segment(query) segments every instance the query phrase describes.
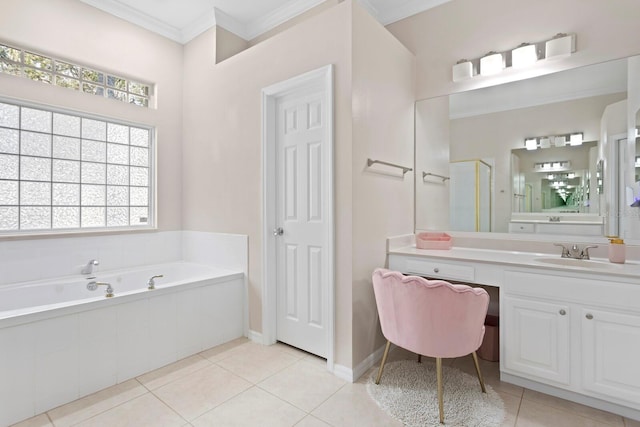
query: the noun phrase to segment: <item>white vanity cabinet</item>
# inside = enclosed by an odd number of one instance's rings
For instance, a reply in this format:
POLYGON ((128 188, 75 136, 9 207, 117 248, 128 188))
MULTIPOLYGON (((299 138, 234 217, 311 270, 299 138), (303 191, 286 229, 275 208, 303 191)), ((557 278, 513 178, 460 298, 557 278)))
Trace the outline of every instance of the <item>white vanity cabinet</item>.
POLYGON ((516 251, 503 251, 454 247, 450 250, 419 250, 411 245, 389 250, 388 267, 403 273, 499 287, 500 295, 500 368, 502 380, 528 388, 640 420, 640 263, 631 261, 623 265, 610 264, 605 261, 586 262, 584 267, 577 268, 575 263, 544 263, 539 260, 556 259, 560 262, 560 256, 516 251))
POLYGON ((541 379, 562 386, 568 385, 570 380, 570 324, 569 307, 565 304, 541 301, 533 298, 504 297, 502 301, 504 318, 501 323, 505 341, 505 353, 502 358, 505 368, 515 374, 525 375, 536 380, 541 379))
MULTIPOLYGON (((581 323, 582 387, 591 394, 595 396, 602 396, 611 397, 629 402, 634 402, 636 407, 640 409, 640 313, 627 313, 584 307, 580 311, 581 323)), ((639 300, 635 299, 636 309, 640 310, 639 300)))
POLYGON ((640 285, 609 276, 560 272, 556 274, 539 273, 534 269, 505 270, 501 302, 504 319, 501 323, 503 330, 503 365, 501 370, 505 373, 640 410, 640 365, 637 360, 640 353, 640 285))

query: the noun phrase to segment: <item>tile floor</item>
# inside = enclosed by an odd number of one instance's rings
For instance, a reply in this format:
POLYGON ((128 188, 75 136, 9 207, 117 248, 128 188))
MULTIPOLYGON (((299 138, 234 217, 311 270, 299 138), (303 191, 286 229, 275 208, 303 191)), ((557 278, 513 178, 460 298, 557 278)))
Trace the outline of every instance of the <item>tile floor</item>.
MULTIPOLYGON (((326 372, 324 360, 282 344, 265 347, 242 338, 206 351, 60 407, 15 425, 15 427, 88 426, 114 427, 215 426, 295 426, 299 427, 344 426, 400 426, 399 422, 387 416, 368 396, 365 385, 370 374, 366 374, 356 383, 348 383, 326 372)), ((516 427, 545 426, 580 427, 601 426, 640 427, 639 422, 501 382, 498 378, 498 363, 481 361, 485 380, 503 397, 507 414, 504 426, 516 427)), ((475 375, 471 357, 445 361, 451 365, 475 375)), ((413 359, 414 355, 402 349, 394 349, 388 360, 413 359)))

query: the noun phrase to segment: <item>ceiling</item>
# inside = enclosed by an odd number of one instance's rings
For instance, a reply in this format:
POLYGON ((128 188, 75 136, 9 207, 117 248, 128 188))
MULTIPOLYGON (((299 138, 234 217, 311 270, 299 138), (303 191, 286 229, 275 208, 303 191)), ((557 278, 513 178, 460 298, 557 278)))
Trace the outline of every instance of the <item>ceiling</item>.
MULTIPOLYGON (((215 25, 221 26, 246 40, 250 40, 286 21, 324 2, 326 0, 80 0, 83 2, 178 42, 185 43, 215 25)), ((356 0, 373 16, 384 25, 394 22, 447 2, 451 0, 356 0)))

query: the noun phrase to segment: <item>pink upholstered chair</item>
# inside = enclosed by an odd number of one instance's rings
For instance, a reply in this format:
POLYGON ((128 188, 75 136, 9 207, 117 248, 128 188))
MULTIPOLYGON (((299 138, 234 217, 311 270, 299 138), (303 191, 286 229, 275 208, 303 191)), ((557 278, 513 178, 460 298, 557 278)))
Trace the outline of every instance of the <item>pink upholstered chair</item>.
POLYGON ((382 331, 387 341, 383 357, 375 383, 379 384, 391 343, 418 354, 420 362, 421 355, 434 357, 436 361, 440 422, 444 424, 442 370, 442 358, 453 358, 472 354, 482 392, 486 392, 476 353, 482 342, 485 330, 484 324, 489 302, 489 295, 484 289, 471 287, 466 285, 456 285, 440 280, 430 280, 415 276, 405 276, 401 273, 384 269, 376 269, 373 274, 373 285, 382 331))

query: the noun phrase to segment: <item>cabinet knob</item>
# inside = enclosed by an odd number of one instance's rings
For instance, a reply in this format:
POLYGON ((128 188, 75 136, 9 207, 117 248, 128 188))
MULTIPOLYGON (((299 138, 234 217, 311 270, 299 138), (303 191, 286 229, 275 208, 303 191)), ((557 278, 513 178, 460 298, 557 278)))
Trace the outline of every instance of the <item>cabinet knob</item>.
POLYGON ((589 320, 592 320, 593 319, 593 315, 591 313, 587 313, 589 314, 586 314, 586 318, 589 320))
POLYGON ((566 311, 564 309, 560 309, 559 312, 559 314, 563 316, 566 315, 566 311))
POLYGON ((433 272, 434 270, 434 273, 439 273, 439 268, 434 268, 433 272))

